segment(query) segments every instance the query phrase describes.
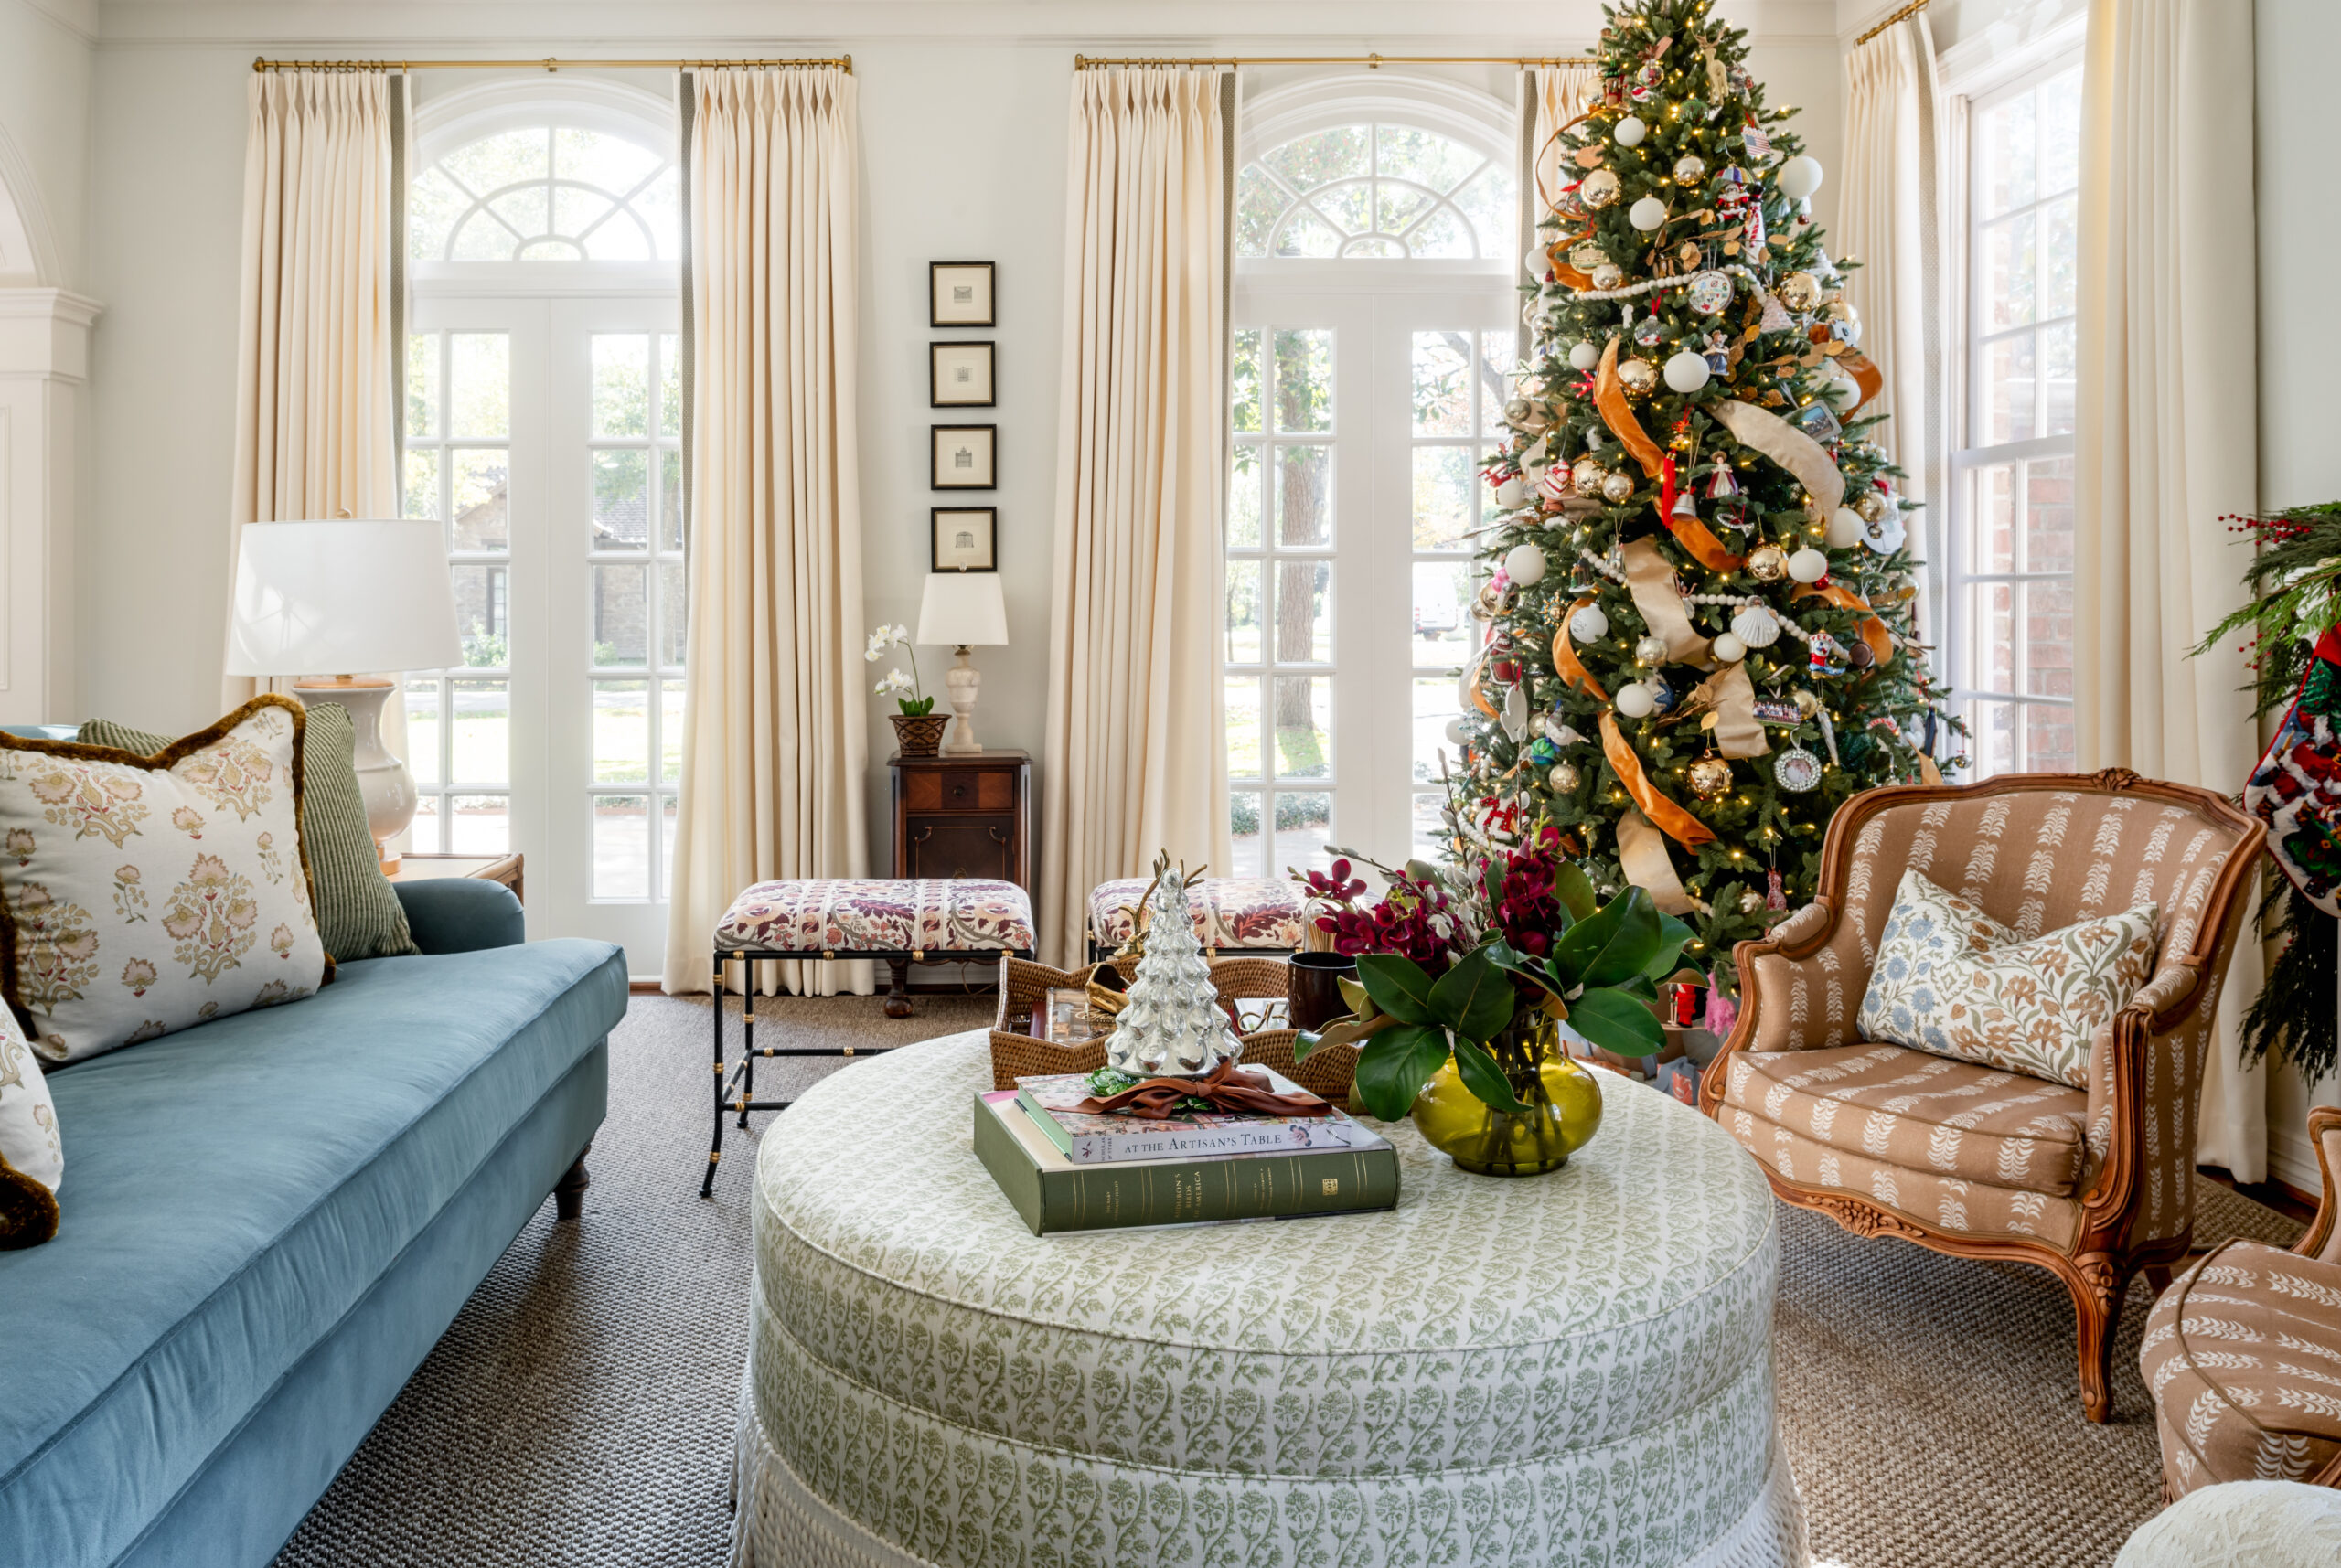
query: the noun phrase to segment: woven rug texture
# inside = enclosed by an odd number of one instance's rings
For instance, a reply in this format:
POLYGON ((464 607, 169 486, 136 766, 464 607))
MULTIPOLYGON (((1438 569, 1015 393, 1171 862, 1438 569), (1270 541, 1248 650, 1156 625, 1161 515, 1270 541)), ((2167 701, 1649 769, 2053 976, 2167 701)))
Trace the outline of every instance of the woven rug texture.
MULTIPOLYGON (((276 1560, 279 1568, 716 1568, 726 1561, 734 1402, 745 1351, 751 1183, 757 1136, 784 1112, 753 1115, 749 1133, 730 1129, 712 1200, 696 1196, 711 1128, 709 1018, 705 999, 637 996, 611 1045, 610 1113, 593 1145, 582 1222, 556 1225, 550 1200, 524 1229, 276 1560)), ((2079 1414, 2070 1308, 2063 1288, 2041 1270, 1945 1258, 1894 1240, 1858 1240, 1815 1213, 1780 1206, 1782 1272, 1775 1330, 1782 1430, 1805 1504, 1816 1562, 1844 1568, 2101 1568, 2159 1504, 2159 1454, 2136 1354, 2151 1293, 2133 1282, 2114 1349, 2114 1421, 2094 1427, 2079 1414)), ((883 1048, 989 1024, 988 998, 925 996, 913 1019, 887 1021, 876 998, 764 999, 757 1012, 792 1043, 883 1048)), ((2289 1245, 2300 1228, 2282 1215, 2208 1182, 2197 1184, 2198 1245, 2239 1234, 2289 1245)), ((850 1061, 760 1062, 760 1093, 789 1093, 850 1061)))

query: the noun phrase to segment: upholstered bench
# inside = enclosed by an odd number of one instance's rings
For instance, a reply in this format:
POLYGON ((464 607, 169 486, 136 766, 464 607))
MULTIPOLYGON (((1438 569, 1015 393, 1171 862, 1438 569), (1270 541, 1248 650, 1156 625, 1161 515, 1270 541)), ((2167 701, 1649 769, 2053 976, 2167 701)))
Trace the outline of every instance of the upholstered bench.
POLYGON ((796 879, 758 883, 740 894, 719 922, 713 938, 714 1136, 700 1190, 711 1195, 727 1115, 744 1130, 751 1110, 785 1108, 791 1101, 754 1098, 754 1066, 756 1057, 851 1057, 853 1047, 754 1047, 754 966, 760 961, 882 960, 890 965, 891 982, 884 1009, 889 1018, 908 1018, 913 1011, 906 987, 908 965, 1033 957, 1036 944, 1029 899, 1022 887, 996 880, 796 879), (730 963, 741 963, 743 1054, 737 1065, 726 1072, 722 1003, 730 963))
POLYGON ((2171 1501, 2220 1482, 2287 1479, 2341 1488, 2341 1230, 2336 1221, 2336 1173, 2341 1173, 2341 1108, 2319 1107, 2310 1115, 2309 1134, 2322 1166, 2324 1200, 2315 1221, 2292 1252, 2240 1239, 2224 1243, 2178 1276, 2154 1303, 2141 1346, 2140 1369, 2154 1400, 2164 1463, 2164 1490, 2171 1501))
MULTIPOLYGON (((1299 889, 1287 880, 1257 878, 1204 879, 1189 888, 1189 902, 1198 940, 1209 953, 1294 951, 1301 947, 1303 902, 1299 889)), ((1146 878, 1111 880, 1096 887, 1088 896, 1090 956, 1101 961, 1128 941, 1133 933, 1134 910, 1149 885, 1146 878)))

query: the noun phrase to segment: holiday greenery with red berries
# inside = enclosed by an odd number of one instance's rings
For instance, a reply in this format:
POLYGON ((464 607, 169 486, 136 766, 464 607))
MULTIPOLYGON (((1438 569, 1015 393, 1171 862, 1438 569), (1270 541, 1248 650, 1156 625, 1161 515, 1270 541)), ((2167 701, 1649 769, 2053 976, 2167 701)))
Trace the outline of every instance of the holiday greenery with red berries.
POLYGON ((1465 716, 1450 731, 1464 757, 1448 807, 1457 845, 1515 841, 1539 821, 1556 827, 1606 897, 1630 882, 1694 923, 1705 965, 1812 894, 1823 829, 1835 807, 1863 788, 1935 776, 1934 754, 1957 745, 1919 643, 1905 506, 1863 408, 1882 386, 1807 202, 1823 173, 1747 70, 1745 33, 1712 20, 1709 0, 1641 0, 1611 9, 1598 46, 1603 100, 1557 135, 1561 187, 1545 188, 1524 314, 1534 347, 1504 420, 1511 434, 1487 473, 1499 514, 1480 540, 1491 574, 1478 601, 1485 645, 1464 676, 1465 716))

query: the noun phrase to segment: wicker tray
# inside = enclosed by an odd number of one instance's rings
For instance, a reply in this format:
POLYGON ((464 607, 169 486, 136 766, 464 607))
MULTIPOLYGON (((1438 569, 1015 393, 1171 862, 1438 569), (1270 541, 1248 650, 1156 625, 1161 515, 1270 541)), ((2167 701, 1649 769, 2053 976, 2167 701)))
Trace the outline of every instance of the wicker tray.
MULTIPOLYGON (((999 1009, 989 1039, 995 1091, 1012 1090, 1019 1077, 1092 1072, 1106 1064, 1105 1040, 1068 1043, 1038 1040, 1011 1029, 1010 1020, 1032 1014, 1051 988, 1078 988, 1085 983, 1089 969, 1064 971, 1009 956, 1002 961, 999 1009)), ((1329 1047, 1297 1065, 1291 1057, 1297 1032, 1287 1028, 1244 1035, 1243 1062, 1266 1066, 1337 1104, 1348 1101, 1357 1056, 1356 1047, 1329 1047)), ((1220 959, 1213 963, 1213 979, 1224 1001, 1285 995, 1284 961, 1248 956, 1220 959)), ((1116 962, 1126 976, 1135 970, 1135 960, 1116 962)))

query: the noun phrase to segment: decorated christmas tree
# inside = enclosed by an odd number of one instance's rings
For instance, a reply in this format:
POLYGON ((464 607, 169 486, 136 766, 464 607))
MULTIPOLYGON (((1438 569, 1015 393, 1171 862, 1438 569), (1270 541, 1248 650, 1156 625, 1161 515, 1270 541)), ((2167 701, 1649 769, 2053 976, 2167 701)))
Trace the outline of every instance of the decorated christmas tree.
POLYGON ((1532 349, 1505 418, 1511 433, 1487 472, 1501 515, 1481 539, 1491 574, 1478 602, 1485 644, 1467 674, 1461 770, 1448 807, 1458 839, 1514 839, 1540 817, 1556 826, 1606 896, 1630 882, 1695 925, 1705 968, 1812 894, 1824 824, 1848 796, 1875 785, 1937 777, 1934 752, 1952 746, 1919 640, 1905 507, 1863 407, 1882 385, 1808 204, 1823 174, 1745 69, 1745 34, 1712 19, 1710 0, 1642 0, 1613 8, 1600 39, 1601 101, 1556 134, 1560 182, 1545 181, 1525 311, 1532 349))
POLYGON ((1149 899, 1145 946, 1107 1044, 1107 1066, 1130 1077, 1203 1076, 1241 1050, 1219 1001, 1210 966, 1194 932, 1182 874, 1159 862, 1157 880, 1149 899))

